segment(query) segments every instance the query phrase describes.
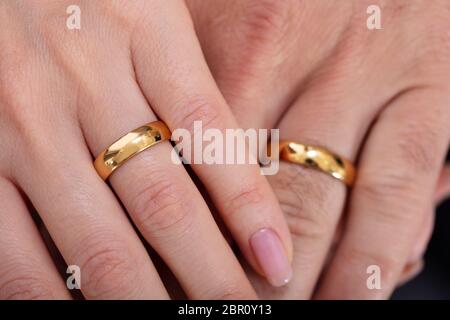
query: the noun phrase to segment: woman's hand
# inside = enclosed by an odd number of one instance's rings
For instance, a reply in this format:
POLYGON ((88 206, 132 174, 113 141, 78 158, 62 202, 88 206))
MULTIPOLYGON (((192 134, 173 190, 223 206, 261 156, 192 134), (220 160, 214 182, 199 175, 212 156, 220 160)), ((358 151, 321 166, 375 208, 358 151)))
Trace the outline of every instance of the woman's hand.
MULTIPOLYGON (((357 181, 351 193, 346 211, 347 190, 342 183, 318 171, 305 169, 295 164, 282 163, 279 174, 269 178, 285 212, 294 241, 294 278, 287 288, 272 290, 255 278, 254 282, 264 298, 309 298, 315 293, 316 298, 387 298, 402 278, 417 270, 432 228, 434 193, 449 143, 450 132, 450 6, 447 0, 337 1, 218 0, 214 1, 187 0, 206 57, 217 83, 240 123, 245 127, 280 128, 280 138, 325 147, 355 162, 358 170, 357 181), (380 6, 382 30, 371 30, 367 27, 368 7, 375 4, 380 6), (380 290, 369 290, 367 286, 368 268, 372 265, 379 265, 382 277, 380 290)), ((447 171, 435 193, 440 197, 448 193, 450 182, 447 171)))
MULTIPOLYGON (((27 198, 37 210, 66 263, 81 267, 81 290, 86 298, 168 298, 167 293, 141 241, 127 217, 126 211, 142 235, 164 260, 190 298, 255 298, 255 293, 233 253, 221 234, 206 204, 184 168, 171 162, 171 144, 165 141, 132 158, 110 177, 110 187, 100 178, 93 166, 93 158, 117 139, 134 129, 158 118, 165 122, 170 129, 183 128, 191 130, 193 121, 202 120, 205 127, 234 128, 237 124, 215 83, 205 62, 187 9, 182 1, 78 1, 81 11, 81 30, 66 29, 68 1, 1 1, 0 6, 0 147, 0 276, 0 298, 69 298, 68 293, 29 214, 27 198)), ((291 243, 289 231, 275 196, 256 165, 227 166, 195 165, 193 167, 250 263, 274 285, 282 285, 290 276, 291 243), (278 250, 267 260, 265 251, 251 250, 254 233, 263 244, 276 241, 278 250), (269 229, 268 239, 260 239, 260 229, 269 229)))

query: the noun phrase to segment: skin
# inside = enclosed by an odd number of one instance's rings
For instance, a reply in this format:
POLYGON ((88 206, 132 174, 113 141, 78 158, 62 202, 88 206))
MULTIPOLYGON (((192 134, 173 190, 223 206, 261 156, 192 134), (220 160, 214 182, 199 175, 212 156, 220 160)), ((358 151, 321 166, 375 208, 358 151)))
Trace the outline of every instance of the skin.
MULTIPOLYGON (((131 221, 174 274, 189 298, 206 299, 255 299, 256 295, 237 259, 222 235, 201 195, 183 167, 172 163, 170 142, 161 143, 138 155, 114 173, 107 184, 96 174, 92 160, 102 150, 129 131, 158 118, 170 127, 191 129, 194 120, 202 120, 205 127, 226 128, 238 127, 236 121, 213 79, 202 54, 188 10, 183 1, 79 1, 82 12, 82 29, 74 32, 66 28, 66 10, 70 1, 42 1, 1 1, 0 8, 2 27, 0 34, 0 124, 1 138, 0 173, 2 206, 0 210, 0 248, 0 298, 69 298, 63 282, 50 262, 49 254, 33 225, 26 204, 27 200, 34 206, 67 265, 79 265, 82 273, 81 290, 86 299, 165 299, 169 296, 131 221), (34 291, 24 285, 31 277, 34 291)), ((192 168, 204 185, 231 232, 252 265, 262 273, 249 244, 252 234, 266 228, 273 230, 281 240, 286 259, 290 259, 292 248, 288 227, 274 193, 256 165, 247 165, 226 167, 197 165, 192 168)))
POLYGON ((269 177, 275 196, 255 166, 232 168, 193 166, 249 265, 246 273, 262 298, 387 298, 397 283, 416 273, 431 229, 433 203, 448 194, 448 169, 440 173, 449 138, 449 47, 442 32, 449 30, 447 3, 439 0, 432 5, 420 0, 383 2, 383 14, 396 31, 382 34, 365 30, 365 1, 349 1, 337 9, 325 1, 214 1, 214 6, 197 1, 188 1, 200 45, 186 8, 181 1, 83 2, 83 32, 67 35, 64 12, 69 2, 47 1, 35 6, 25 1, 1 2, 0 61, 0 202, 0 251, 5 258, 0 263, 0 298, 70 298, 29 215, 28 200, 34 205, 66 262, 83 267, 82 290, 85 298, 168 298, 168 294, 147 253, 131 225, 120 201, 143 236, 165 261, 189 298, 256 298, 253 289, 220 232, 200 194, 184 169, 170 163, 170 144, 157 145, 128 162, 111 177, 111 189, 95 174, 91 158, 123 134, 158 117, 171 128, 190 127, 195 119, 217 128, 249 127, 280 128, 281 137, 324 146, 358 163, 359 175, 344 216, 347 189, 338 181, 320 173, 283 162, 278 176, 269 177), (288 286, 276 290, 269 286, 247 242, 250 236, 262 227, 275 230, 291 258, 290 235, 294 241, 294 278, 288 286), (382 266, 383 290, 375 292, 365 289, 366 267, 372 263, 382 266), (283 208, 290 229, 289 233, 274 195, 283 208), (410 23, 421 11, 424 23, 410 23), (390 157, 380 161, 387 149, 390 157), (251 182, 242 189, 242 180, 251 182))
POLYGON ((450 26, 448 1, 403 0, 389 1, 371 1, 359 0, 339 2, 321 1, 238 1, 218 0, 210 2, 189 0, 188 3, 204 53, 219 87, 243 127, 260 128, 280 128, 280 138, 325 147, 355 162, 359 168, 355 187, 348 191, 342 183, 314 170, 307 170, 297 165, 282 163, 279 174, 268 178, 284 210, 294 241, 294 279, 284 288, 274 289, 267 286, 249 270, 249 275, 259 294, 265 298, 372 299, 389 297, 396 285, 408 279, 420 270, 422 257, 432 229, 434 205, 449 193, 448 168, 442 169, 450 137, 450 26), (382 30, 369 31, 366 26, 367 6, 378 4, 382 12, 382 30), (366 268, 371 265, 381 266, 382 290, 368 290, 366 286, 366 268))

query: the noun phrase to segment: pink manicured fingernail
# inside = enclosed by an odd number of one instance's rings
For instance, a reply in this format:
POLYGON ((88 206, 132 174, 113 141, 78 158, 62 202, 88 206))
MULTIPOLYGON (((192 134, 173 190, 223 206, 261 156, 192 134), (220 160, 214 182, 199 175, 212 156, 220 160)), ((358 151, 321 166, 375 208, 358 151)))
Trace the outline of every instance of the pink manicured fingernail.
POLYGON ((285 285, 292 279, 292 269, 286 253, 281 241, 275 232, 270 229, 262 229, 253 234, 250 240, 250 244, 259 264, 266 276, 266 277, 270 284, 277 287, 285 285))

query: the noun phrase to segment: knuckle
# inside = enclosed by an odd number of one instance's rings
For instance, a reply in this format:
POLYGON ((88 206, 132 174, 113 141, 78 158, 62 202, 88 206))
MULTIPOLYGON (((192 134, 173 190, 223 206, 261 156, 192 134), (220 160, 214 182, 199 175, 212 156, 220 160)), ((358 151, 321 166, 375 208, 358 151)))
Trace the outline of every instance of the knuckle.
POLYGON ((12 87, 11 85, 15 84, 17 80, 23 77, 27 73, 25 72, 31 65, 31 60, 30 55, 26 50, 25 46, 20 46, 16 44, 13 45, 14 42, 9 39, 5 39, 0 36, 0 88, 0 92, 4 92, 3 89, 12 87))
POLYGON ((137 273, 135 261, 131 254, 123 245, 117 244, 117 240, 111 241, 103 241, 87 248, 89 248, 82 258, 80 269, 82 273, 82 285, 90 298, 109 298, 107 297, 131 296, 133 288, 136 284, 137 273))
POLYGON ((360 179, 357 183, 357 193, 361 195, 361 198, 367 198, 371 199, 376 202, 385 201, 386 197, 391 197, 395 198, 404 194, 406 190, 405 183, 402 176, 397 173, 391 174, 384 172, 384 176, 370 175, 368 174, 366 178, 360 179))
MULTIPOLYGON (((409 178, 409 182, 418 180, 418 177, 422 177, 433 173, 437 173, 440 168, 443 155, 448 143, 448 138, 445 133, 448 132, 448 112, 445 111, 445 104, 441 99, 446 96, 444 89, 428 85, 409 89, 402 93, 398 98, 398 103, 410 107, 404 108, 400 106, 393 105, 385 110, 381 116, 385 128, 389 128, 391 137, 395 135, 395 139, 385 141, 384 145, 381 145, 377 151, 381 153, 388 152, 389 156, 383 162, 382 172, 386 169, 390 170, 394 169, 405 178, 409 178)), ((381 167, 381 160, 378 166, 381 167)))
POLYGON ((46 110, 44 101, 45 97, 41 94, 42 90, 39 83, 33 82, 33 77, 27 69, 31 68, 31 58, 21 58, 19 52, 18 57, 11 58, 7 57, 3 63, 0 56, 0 126, 12 131, 11 135, 14 139, 16 143, 22 143, 27 145, 27 147, 32 147, 39 139, 42 135, 41 130, 49 130, 48 119, 48 114, 46 110))
POLYGON ((317 240, 322 239, 330 232, 330 228, 329 223, 323 216, 310 214, 300 208, 302 207, 297 206, 291 202, 288 201, 280 204, 282 209, 288 217, 288 222, 289 228, 292 234, 296 236, 299 236, 317 240))
POLYGON ((6 117, 9 123, 18 128, 23 128, 25 123, 32 119, 31 114, 35 114, 33 107, 34 104, 31 98, 30 90, 26 84, 20 79, 10 80, 7 75, 5 76, 0 76, 0 87, 1 113, 2 118, 6 117))
POLYGON ((319 172, 313 172, 295 164, 285 163, 281 163, 279 173, 271 181, 273 185, 281 206, 287 218, 288 225, 293 235, 315 239, 320 239, 329 234, 334 227, 340 213, 336 208, 342 207, 345 193, 345 188, 338 186, 338 182, 319 172), (337 212, 336 216, 327 213, 333 207, 333 212, 337 212), (336 195, 342 192, 342 197, 336 195))
POLYGON ((133 30, 136 22, 140 20, 140 16, 145 12, 146 8, 147 1, 135 1, 117 0, 106 2, 99 2, 95 4, 99 13, 101 13, 103 17, 109 17, 118 25, 120 30, 133 30))
POLYGON ((36 277, 36 271, 31 269, 29 273, 23 272, 15 272, 14 276, 0 284, 0 295, 1 299, 10 300, 45 300, 54 298, 54 295, 52 291, 49 286, 43 278, 36 277))
POLYGON ((284 32, 286 28, 290 10, 293 8, 293 1, 263 0, 254 0, 247 3, 245 14, 246 13, 245 22, 246 21, 248 29, 248 38, 266 42, 272 41, 274 35, 281 36, 284 32))
POLYGON ((267 72, 275 70, 275 66, 272 61, 271 57, 275 56, 288 57, 292 50, 292 43, 296 42, 296 35, 295 37, 299 15, 294 13, 303 8, 299 2, 287 0, 286 1, 268 0, 253 0, 246 3, 243 10, 243 17, 238 21, 239 27, 234 33, 238 34, 237 42, 242 49, 238 57, 236 64, 236 71, 239 71, 239 79, 242 77, 250 79, 253 74, 259 70, 261 64, 267 66, 267 72))
POLYGON ((341 259, 346 263, 341 265, 346 269, 342 272, 349 272, 346 270, 360 270, 365 273, 368 267, 372 265, 376 265, 380 268, 383 279, 383 283, 390 283, 395 280, 396 276, 403 266, 404 262, 400 256, 402 255, 386 254, 386 251, 380 251, 379 253, 369 252, 363 249, 355 247, 347 248, 341 252, 341 259))
POLYGON ((172 179, 169 177, 161 177, 161 178, 148 182, 140 188, 132 203, 132 209, 135 215, 136 223, 146 230, 153 232, 160 232, 168 229, 179 228, 186 228, 190 225, 189 218, 190 217, 189 202, 186 198, 186 190, 177 179, 172 179))
POLYGON ((260 202, 264 199, 263 195, 262 186, 256 182, 248 184, 241 188, 238 192, 234 192, 228 196, 227 205, 224 214, 231 216, 243 209, 247 206, 255 204, 260 202))
POLYGON ((433 147, 430 147, 430 144, 426 143, 422 143, 424 137, 416 138, 411 136, 410 139, 406 140, 399 141, 399 157, 402 161, 408 165, 408 167, 416 171, 428 173, 436 169, 436 153, 432 152, 433 147))
POLYGON ((383 175, 376 172, 371 174, 367 174, 364 179, 360 179, 357 183, 355 191, 359 198, 354 201, 368 201, 377 205, 373 206, 374 212, 381 221, 389 221, 389 223, 412 221, 411 219, 423 205, 416 189, 415 184, 414 173, 407 170, 384 169, 383 175))
POLYGON ((33 49, 13 41, 5 41, 0 38, 0 105, 1 111, 0 116, 6 116, 11 121, 15 122, 22 120, 31 120, 30 113, 34 113, 35 103, 39 99, 33 99, 34 94, 40 91, 35 87, 38 82, 32 80, 36 72, 36 53, 33 49))
POLYGON ((429 173, 436 169, 439 159, 437 159, 435 150, 441 134, 433 124, 438 122, 425 118, 407 121, 401 128, 400 135, 398 140, 399 160, 407 164, 408 167, 421 173, 429 173))
POLYGON ((248 294, 242 290, 242 285, 235 283, 224 283, 207 293, 206 294, 206 299, 217 300, 244 300, 249 298, 249 294, 248 294))
POLYGON ((220 120, 220 111, 217 103, 212 103, 210 98, 195 96, 184 99, 179 103, 175 103, 178 105, 182 105, 185 107, 175 109, 179 110, 183 110, 182 112, 178 111, 174 114, 178 114, 178 117, 175 121, 175 127, 190 130, 192 133, 193 127, 193 123, 197 121, 201 121, 202 126, 206 128, 209 127, 215 127, 219 128, 220 120))

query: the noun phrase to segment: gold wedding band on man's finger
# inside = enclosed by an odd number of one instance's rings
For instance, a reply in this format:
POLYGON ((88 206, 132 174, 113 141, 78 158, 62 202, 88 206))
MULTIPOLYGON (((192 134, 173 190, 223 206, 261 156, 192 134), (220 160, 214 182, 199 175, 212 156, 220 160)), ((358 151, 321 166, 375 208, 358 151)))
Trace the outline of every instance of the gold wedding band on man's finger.
POLYGON ((337 179, 343 182, 349 187, 353 186, 356 175, 356 170, 352 163, 348 160, 324 148, 313 146, 291 141, 281 141, 279 145, 279 151, 280 159, 286 161, 304 166, 308 168, 313 168, 328 174, 337 179))

